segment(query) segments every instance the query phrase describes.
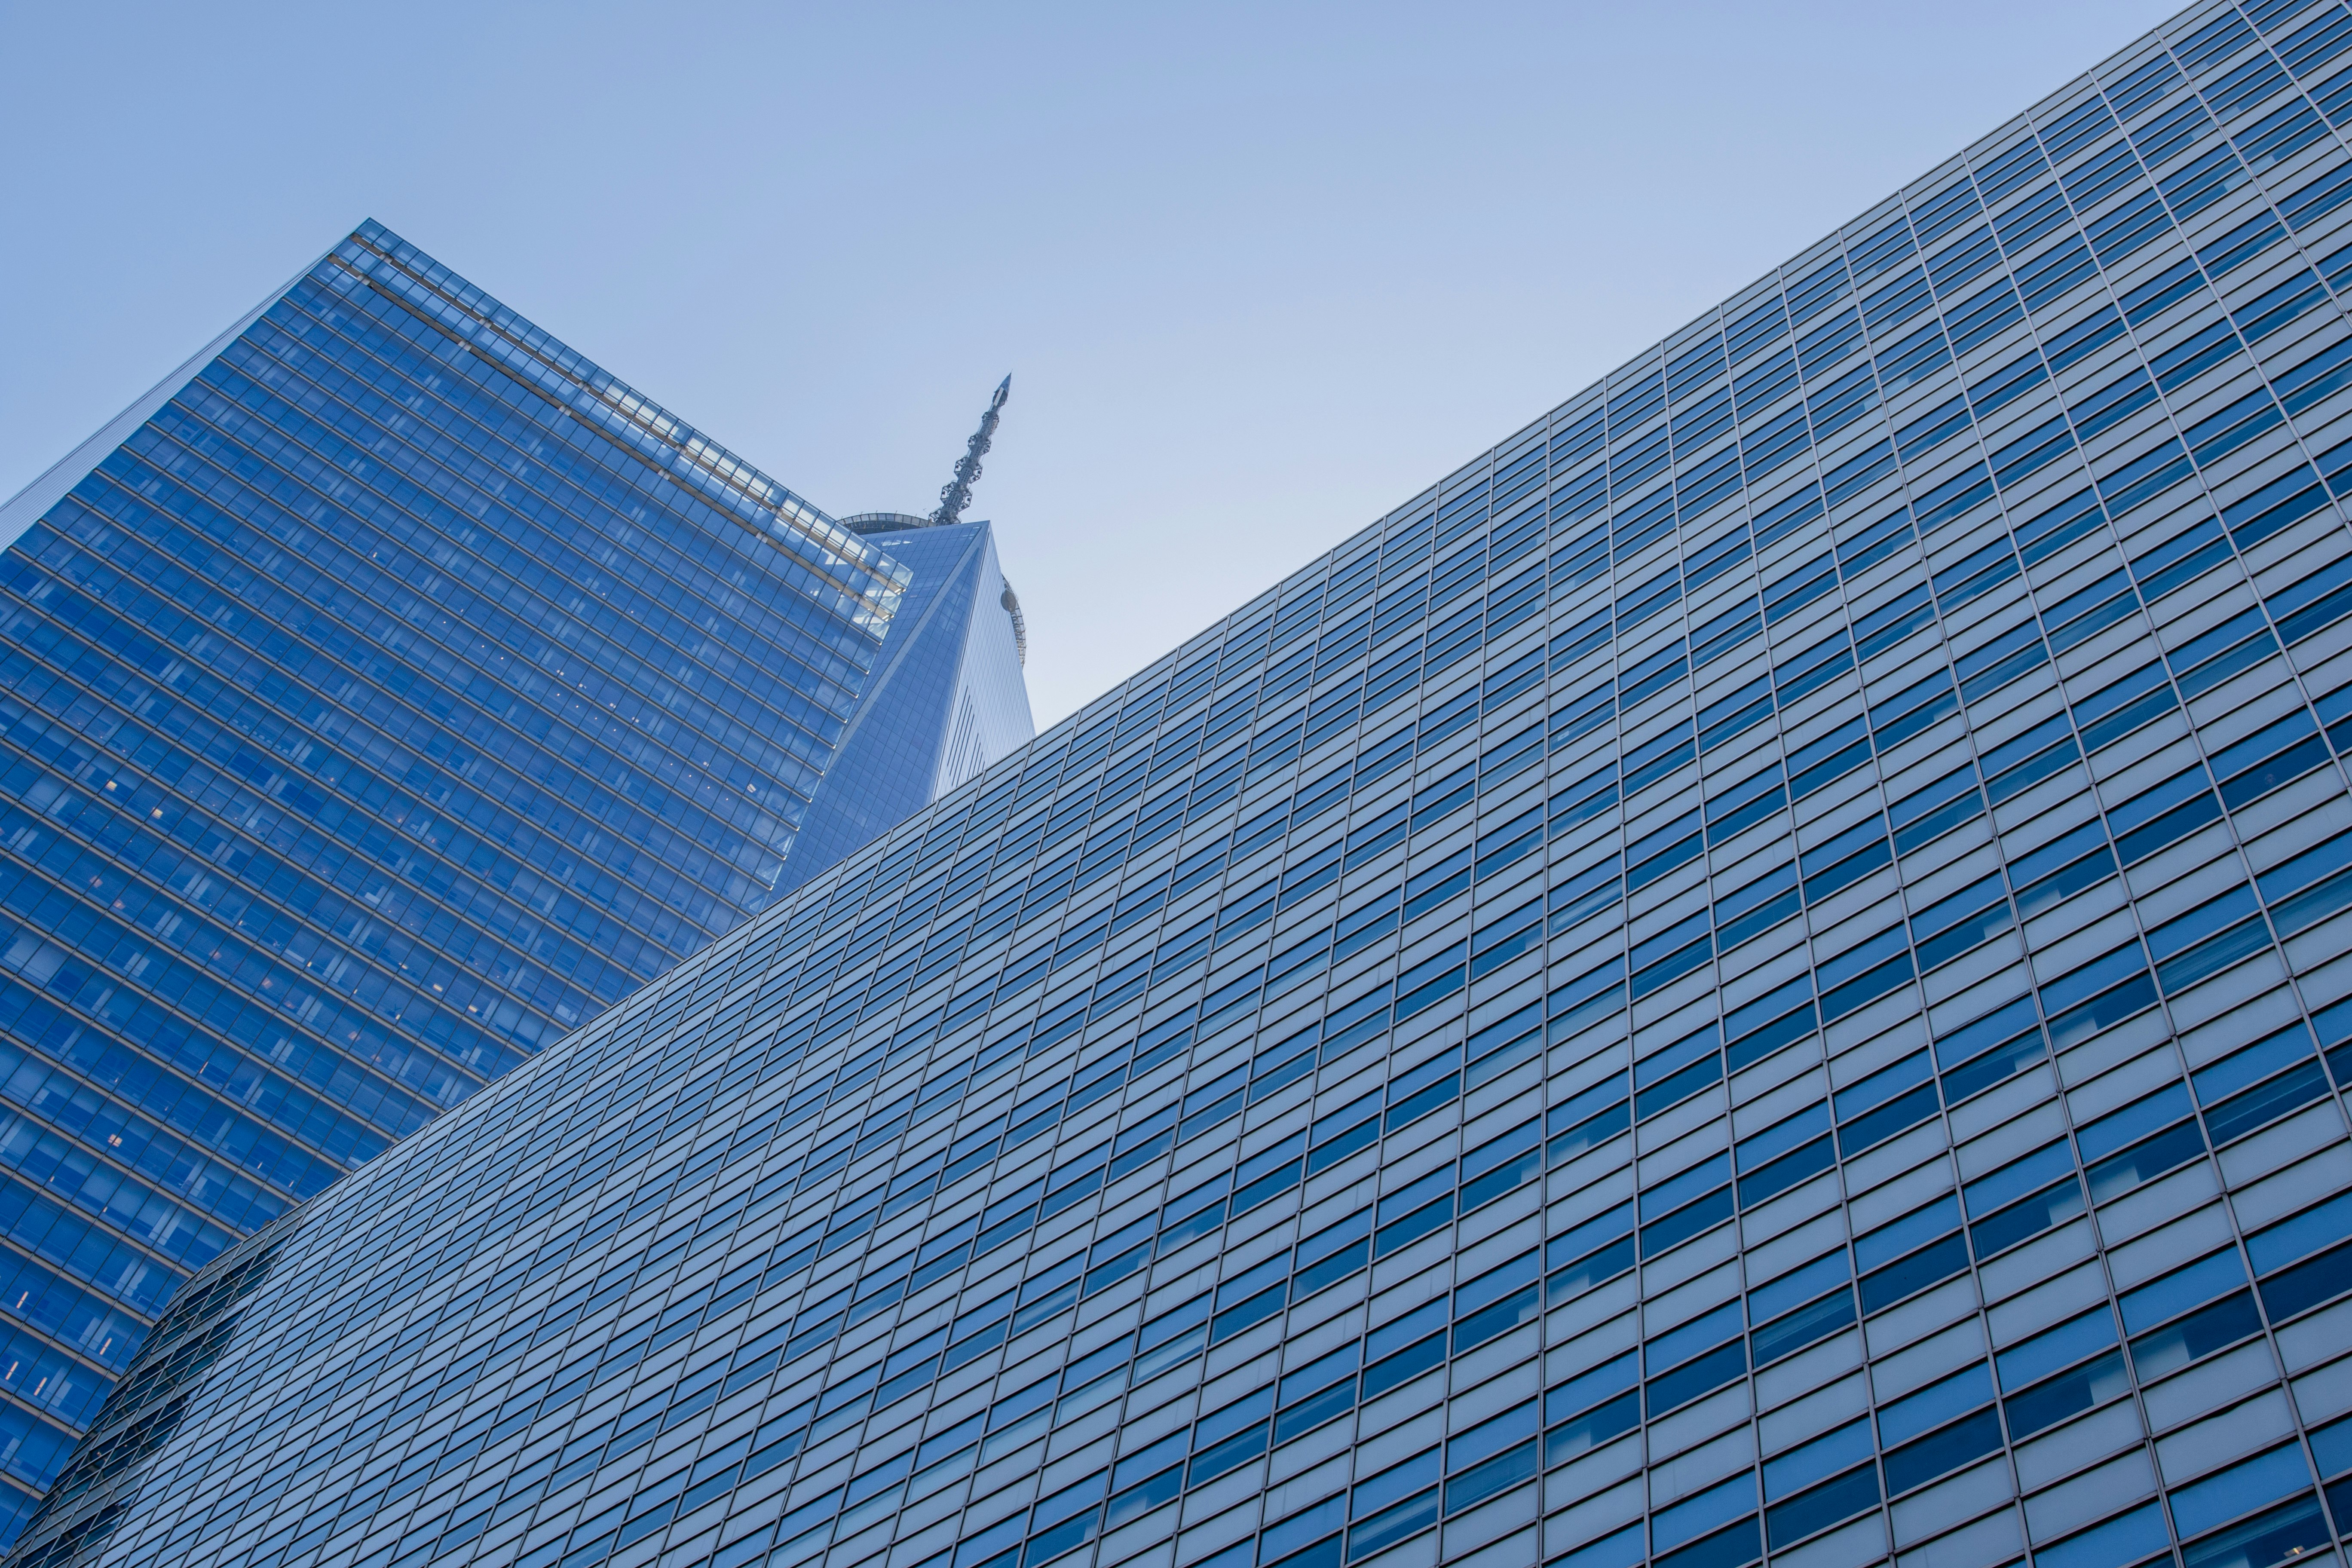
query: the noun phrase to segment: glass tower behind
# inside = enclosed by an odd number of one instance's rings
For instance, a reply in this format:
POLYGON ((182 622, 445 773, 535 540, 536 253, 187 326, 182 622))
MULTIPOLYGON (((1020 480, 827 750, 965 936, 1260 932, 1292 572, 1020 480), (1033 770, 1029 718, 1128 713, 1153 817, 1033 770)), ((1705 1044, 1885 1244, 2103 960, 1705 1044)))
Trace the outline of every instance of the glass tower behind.
POLYGON ((2351 16, 2338 4, 2200 5, 1498 446, 216 1263, 178 1302, 47 1499, 16 1563, 830 1568, 2137 1568, 2333 1563, 2352 1507, 2352 798, 2339 752, 2352 734, 2352 317, 2351 16))
POLYGON ((0 1540, 7 1539, 187 1273, 765 906, 877 662, 885 660, 913 574, 378 226, 367 224, 0 512, 0 1540))
POLYGON ((843 521, 914 574, 897 617, 895 639, 875 673, 873 691, 841 743, 841 754, 813 801, 779 891, 792 889, 1034 736, 1021 670, 1024 651, 1008 632, 1013 606, 987 521, 937 525, 901 514, 863 514, 843 521))

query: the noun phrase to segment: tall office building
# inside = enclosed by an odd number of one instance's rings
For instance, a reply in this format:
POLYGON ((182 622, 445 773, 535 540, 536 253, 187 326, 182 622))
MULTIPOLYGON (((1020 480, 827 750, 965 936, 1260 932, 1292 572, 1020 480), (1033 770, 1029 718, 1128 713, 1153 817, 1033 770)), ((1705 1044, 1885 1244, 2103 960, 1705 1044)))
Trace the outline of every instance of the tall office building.
POLYGON ((1025 629, 1013 592, 1001 571, 988 523, 944 523, 900 513, 865 513, 844 519, 842 523, 914 573, 897 620, 909 629, 887 652, 874 679, 874 693, 851 723, 811 805, 780 889, 793 889, 1031 739, 1034 733, 1021 670, 1025 656, 1025 629))
MULTIPOLYGON (((977 665, 980 755, 999 756, 1030 733, 1011 619, 971 607, 992 564, 983 524, 940 531, 964 535, 963 556, 905 561, 856 535, 374 224, 364 226, 0 511, 0 1542, 12 1535, 174 1290, 198 1267, 770 903, 831 769, 892 736, 882 763, 897 814, 958 776, 945 761, 887 775, 927 744, 945 747, 944 679, 907 673, 977 665)), ((896 817, 826 828, 837 853, 896 817)))
POLYGON ((2252 1568, 2335 1558, 2352 1457, 2352 1147, 2336 1083, 2352 1066, 2352 800, 2336 748, 2352 733, 2352 537, 2332 491, 2352 479, 2352 13, 2277 0, 2200 5, 1391 514, 215 1264, 181 1297, 46 1501, 14 1563, 921 1568, 1779 1567, 2252 1568))

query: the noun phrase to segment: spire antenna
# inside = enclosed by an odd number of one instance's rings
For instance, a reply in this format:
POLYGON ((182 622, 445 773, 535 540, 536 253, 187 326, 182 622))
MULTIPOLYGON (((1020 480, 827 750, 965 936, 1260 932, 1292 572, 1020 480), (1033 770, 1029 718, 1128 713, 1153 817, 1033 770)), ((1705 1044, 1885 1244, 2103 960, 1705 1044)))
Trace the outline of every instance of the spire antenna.
POLYGON ((990 450, 1003 407, 1009 397, 1010 374, 997 387, 975 433, 969 439, 967 451, 955 466, 952 480, 940 491, 940 504, 928 521, 936 527, 957 524, 971 500, 972 485, 982 474, 981 459, 990 450))

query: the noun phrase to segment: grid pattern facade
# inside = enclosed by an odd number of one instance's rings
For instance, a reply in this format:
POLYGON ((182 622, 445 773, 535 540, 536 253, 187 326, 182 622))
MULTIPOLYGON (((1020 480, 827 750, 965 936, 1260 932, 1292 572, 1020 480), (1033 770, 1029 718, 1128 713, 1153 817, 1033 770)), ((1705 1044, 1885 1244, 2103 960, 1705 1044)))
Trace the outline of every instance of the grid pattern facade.
POLYGON ((2336 1085, 2352 1065, 2352 800, 2336 748, 2352 735, 2352 539, 2332 494, 2352 470, 2352 326, 2334 292, 2352 246, 2352 12, 2276 0, 2194 10, 1305 571, 216 1264, 174 1310, 45 1503, 16 1563, 1023 1568, 1865 1565, 2246 1568, 2327 1557, 2352 1457, 2352 1145, 2336 1085))
POLYGON ((194 1269, 761 908, 879 647, 906 574, 890 561, 373 224, 315 265, 114 447, 0 555, 0 1542, 12 1536, 178 1286, 194 1269))

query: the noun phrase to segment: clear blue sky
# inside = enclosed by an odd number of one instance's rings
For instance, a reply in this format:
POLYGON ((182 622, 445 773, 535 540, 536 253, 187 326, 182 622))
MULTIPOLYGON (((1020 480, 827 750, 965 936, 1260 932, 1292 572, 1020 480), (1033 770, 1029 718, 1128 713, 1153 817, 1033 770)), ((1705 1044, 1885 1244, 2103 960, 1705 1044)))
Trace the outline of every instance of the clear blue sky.
POLYGON ((1041 726, 1063 714, 2171 13, 2169 0, 1974 0, 1969 5, 1339 4, 729 5, 718 4, 53 5, 4 0, 0 110, 0 497, 11 493, 365 216, 375 216, 829 510, 929 510, 990 389, 1010 369, 1015 392, 973 510, 992 519, 1032 630, 1030 680, 1041 726))

